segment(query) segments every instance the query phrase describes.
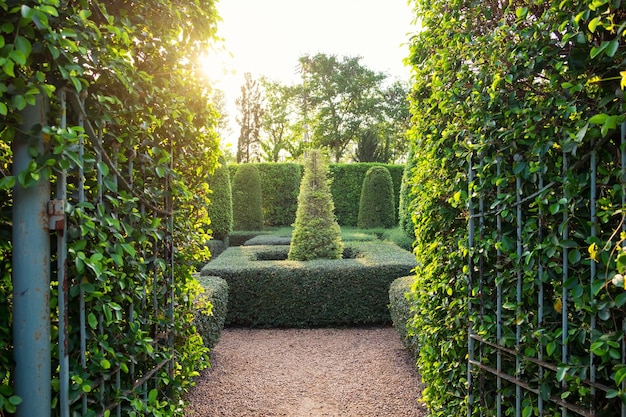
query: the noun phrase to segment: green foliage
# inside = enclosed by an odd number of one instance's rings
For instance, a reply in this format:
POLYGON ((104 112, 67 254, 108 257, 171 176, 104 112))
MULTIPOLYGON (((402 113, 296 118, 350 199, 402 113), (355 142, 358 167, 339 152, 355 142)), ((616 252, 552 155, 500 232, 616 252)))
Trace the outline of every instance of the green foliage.
MULTIPOLYGON (((546 368, 539 379, 537 367, 525 358, 517 369, 513 359, 503 361, 503 371, 521 378, 543 394, 545 415, 559 413, 558 406, 549 400, 553 396, 585 409, 592 402, 599 415, 617 415, 625 397, 622 387, 623 359, 614 349, 616 333, 624 338, 620 323, 626 298, 621 288, 613 288, 611 278, 618 269, 615 258, 601 249, 614 247, 623 209, 620 154, 621 140, 617 127, 625 120, 623 94, 625 82, 623 38, 624 12, 620 2, 586 1, 484 3, 413 0, 414 7, 424 27, 412 40, 410 60, 415 71, 412 99, 413 128, 411 138, 415 154, 411 182, 417 259, 420 266, 411 296, 416 314, 409 328, 419 339, 418 367, 427 387, 423 395, 433 417, 467 414, 467 329, 471 326, 484 339, 518 350, 520 355, 536 358, 539 352, 557 368, 546 368), (473 247, 467 247, 469 210, 480 211, 481 199, 489 215, 476 220, 478 232, 473 247), (588 383, 590 352, 595 353, 596 381, 611 387, 610 393, 592 395, 588 383), (590 160, 597 157, 597 224, 592 225, 590 160), (501 288, 504 305, 502 338, 495 335, 497 288, 501 288), (543 287, 543 319, 538 319, 540 283, 543 287), (477 267, 483 265, 480 286, 469 259, 477 267), (568 321, 569 334, 561 335, 561 322, 568 321), (519 226, 522 254, 516 251, 519 226), (561 352, 566 343, 567 360, 562 363, 561 352), (597 265, 585 253, 597 253, 597 265), (518 196, 522 197, 520 217, 517 212, 518 196), (479 303, 493 307, 477 311, 479 303), (588 330, 592 320, 597 320, 595 330, 588 330), (470 161, 475 177, 469 179, 470 161), (515 295, 521 285, 521 302, 515 295)), ((471 376, 479 380, 484 395, 475 401, 474 415, 490 415, 495 406, 496 377, 475 368, 471 376)), ((500 392, 505 414, 513 412, 516 400, 513 387, 506 382, 500 392)), ((523 415, 532 415, 537 405, 537 394, 522 389, 523 415)), ((495 350, 483 344, 479 359, 493 366, 495 350)))
POLYGON ((412 181, 413 175, 413 171, 415 167, 416 161, 414 148, 410 147, 408 156, 402 177, 399 195, 398 218, 400 227, 406 235, 412 239, 415 237, 415 230, 412 216, 413 208, 413 185, 412 181))
POLYGON ((232 190, 229 171, 225 165, 220 165, 209 178, 208 183, 212 193, 210 199, 210 204, 208 210, 208 215, 211 221, 212 236, 216 239, 222 240, 228 237, 232 231, 233 225, 233 211, 232 190))
POLYGON ((261 180, 258 168, 254 165, 248 164, 243 164, 238 169, 233 179, 232 190, 234 230, 261 230, 263 226, 262 195, 261 180))
POLYGON ((257 165, 261 176, 261 186, 263 198, 263 215, 264 223, 269 226, 290 226, 295 220, 296 216, 298 196, 302 174, 302 168, 299 164, 287 163, 261 163, 257 165))
POLYGON ((251 73, 244 73, 245 81, 241 88, 241 96, 237 98, 235 102, 239 111, 240 115, 236 120, 240 127, 240 133, 238 138, 236 159, 237 163, 247 163, 257 161, 261 158, 257 149, 260 147, 260 131, 262 127, 264 110, 263 105, 263 99, 258 81, 253 79, 251 73))
POLYGON ((381 100, 379 85, 385 77, 382 73, 378 73, 361 65, 359 57, 344 57, 340 59, 333 55, 317 54, 313 56, 304 55, 299 59, 303 77, 303 93, 306 102, 304 111, 313 128, 312 142, 315 147, 328 149, 333 154, 334 162, 338 163, 344 155, 348 146, 363 130, 363 126, 374 125, 380 113, 378 105, 381 100))
POLYGON ((331 259, 340 259, 343 251, 340 229, 334 214, 334 205, 329 186, 328 169, 320 151, 312 150, 306 161, 305 170, 300 189, 295 223, 289 253, 289 259, 302 261, 322 258, 331 259))
POLYGON ((399 165, 382 164, 374 163, 360 163, 356 164, 330 164, 331 190, 335 204, 335 214, 340 225, 345 226, 356 226, 357 224, 361 194, 362 187, 367 171, 374 166, 382 166, 388 169, 391 175, 393 184, 393 192, 395 196, 399 195, 403 166, 399 165))
MULTIPOLYGON (((294 220, 297 207, 297 195, 303 169, 302 165, 285 163, 274 164, 270 163, 255 164, 260 171, 263 202, 264 223, 269 226, 291 225, 294 220), (300 173, 296 179, 296 172, 300 173)), ((358 217, 361 189, 366 172, 373 166, 383 166, 388 169, 392 177, 395 196, 399 196, 404 166, 374 163, 354 163, 352 164, 329 164, 329 174, 331 181, 331 187, 337 220, 341 226, 356 226, 358 217)), ((237 164, 227 165, 232 179, 241 165, 237 164)), ((235 212, 238 207, 234 207, 235 212)))
POLYGON ((393 325, 400 337, 405 348, 409 350, 414 358, 417 358, 419 350, 417 338, 414 334, 409 334, 407 327, 414 314, 412 310, 412 304, 409 299, 409 293, 415 280, 415 276, 407 276, 396 279, 392 282, 389 289, 389 309, 393 325))
MULTIPOLYGON (((192 57, 205 50, 215 38, 217 15, 214 1, 182 2, 149 1, 9 2, 0 0, 0 171, 0 242, 0 346, 0 414, 10 413, 19 400, 12 396, 12 376, 10 328, 11 311, 10 248, 11 187, 17 182, 25 186, 57 178, 60 171, 68 170, 67 230, 68 240, 69 308, 71 396, 83 393, 89 397, 89 416, 101 412, 102 404, 121 397, 113 384, 95 384, 118 374, 122 390, 135 389, 123 403, 129 415, 183 415, 179 400, 199 368, 207 366, 206 351, 190 320, 195 292, 192 282, 193 264, 206 256, 208 189, 204 180, 216 164, 218 140, 211 128, 218 120, 207 95, 192 57), (50 110, 43 131, 47 146, 43 153, 32 152, 33 161, 25 172, 11 174, 11 144, 21 125, 21 112, 38 98, 46 97, 50 110), (85 296, 87 311, 87 364, 84 368, 79 357, 79 294, 85 296), (173 359, 171 373, 164 367, 153 376, 149 393, 134 387, 138 373, 152 369, 169 357, 173 359), (62 126, 60 92, 64 91, 71 103, 84 99, 84 112, 74 103, 63 112, 69 125, 62 126), (78 164, 84 169, 86 202, 78 203, 78 164), (173 352, 159 337, 162 329, 169 331, 175 346, 173 352), (158 287, 163 294, 148 290, 156 287, 175 275, 175 285, 158 287), (173 297, 171 310, 162 303, 170 289, 173 297), (83 142, 84 162, 78 158, 78 142, 83 142), (78 126, 78 116, 87 116, 83 127, 78 126), (176 265, 173 270, 167 264, 172 257, 176 265), (137 366, 134 376, 128 369, 137 366), (173 218, 164 214, 172 210, 173 218)), ((51 290, 51 317, 54 334, 58 320, 56 285, 51 290)), ((58 415, 58 384, 53 384, 53 415, 58 415)), ((76 401, 70 413, 80 413, 81 401, 76 401)))
POLYGON ((357 227, 366 229, 380 227, 387 228, 391 228, 395 226, 396 222, 395 198, 393 192, 393 185, 391 176, 388 170, 384 167, 380 166, 370 168, 367 172, 362 185, 357 223, 357 227))
POLYGON ((398 277, 407 275, 415 265, 414 256, 392 244, 376 242, 354 242, 345 249, 357 257, 348 259, 301 261, 285 261, 287 253, 287 246, 249 246, 231 247, 203 268, 201 275, 218 275, 227 281, 230 289, 227 324, 260 327, 296 327, 380 324, 389 322, 388 293, 390 283, 398 277))
POLYGON ((203 290, 197 298, 194 304, 194 324, 203 341, 205 347, 209 349, 213 349, 220 339, 226 318, 227 313, 228 295, 229 290, 227 282, 219 277, 211 276, 198 276, 197 278, 203 290))

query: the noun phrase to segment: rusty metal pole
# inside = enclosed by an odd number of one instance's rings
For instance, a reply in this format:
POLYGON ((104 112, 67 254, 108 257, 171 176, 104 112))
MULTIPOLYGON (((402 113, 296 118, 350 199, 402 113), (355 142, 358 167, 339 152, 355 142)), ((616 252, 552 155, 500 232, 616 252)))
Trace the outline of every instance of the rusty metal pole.
MULTIPOLYGON (((43 178, 25 189, 18 180, 14 188, 13 201, 13 255, 12 259, 13 275, 13 328, 15 371, 15 394, 22 398, 22 402, 17 408, 16 417, 49 417, 51 412, 50 289, 50 241, 47 205, 50 198, 50 183, 48 178, 43 178)), ((43 151, 43 139, 40 128, 45 125, 46 113, 46 98, 40 94, 34 105, 29 106, 22 111, 23 124, 13 141, 13 151, 14 157, 13 174, 17 176, 29 168, 36 150, 40 155, 43 151)))

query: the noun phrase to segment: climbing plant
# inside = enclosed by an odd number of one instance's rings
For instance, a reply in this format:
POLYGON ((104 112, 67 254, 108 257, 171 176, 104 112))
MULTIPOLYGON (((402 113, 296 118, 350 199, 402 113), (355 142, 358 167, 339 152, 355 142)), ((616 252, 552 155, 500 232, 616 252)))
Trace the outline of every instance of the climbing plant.
MULTIPOLYGON (((72 355, 72 393, 87 393, 96 386, 99 378, 117 368, 128 378, 127 359, 141 357, 156 363, 166 358, 155 354, 144 327, 136 327, 128 321, 150 298, 141 294, 158 274, 173 273, 177 284, 173 287, 176 306, 167 324, 162 313, 155 311, 146 326, 159 323, 169 328, 175 336, 173 373, 157 372, 155 386, 169 385, 172 402, 155 389, 125 400, 128 415, 183 415, 179 400, 199 367, 206 366, 206 353, 192 326, 191 302, 199 289, 191 277, 194 262, 206 258, 208 189, 204 178, 215 168, 218 155, 218 140, 214 130, 218 117, 208 100, 210 89, 201 81, 195 58, 215 39, 217 16, 214 0, 180 1, 151 0, 146 2, 37 0, 22 2, 0 0, 0 159, 1 226, 0 299, 6 312, 0 320, 0 413, 11 412, 20 400, 11 395, 13 365, 3 353, 11 353, 11 295, 10 270, 11 188, 17 183, 27 187, 39 181, 55 180, 62 170, 84 169, 86 201, 77 202, 78 183, 75 177, 68 178, 69 276, 82 290, 89 305, 87 348, 90 360, 82 367, 72 355), (47 126, 41 126, 46 147, 24 172, 11 173, 11 143, 20 130, 23 109, 34 104, 37 97, 45 97, 48 103, 47 126), (166 228, 171 228, 175 271, 167 271, 163 240, 166 228), (59 95, 63 89, 68 93, 68 126, 63 126, 59 95), (81 114, 80 100, 91 130, 78 126, 75 116, 81 114), (174 213, 169 227, 163 213, 174 213), (83 143, 85 156, 79 157, 78 144, 83 143)), ((74 324, 70 338, 76 346, 78 324, 74 324)), ((57 315, 53 287, 52 316, 57 315)), ((53 374, 53 389, 58 390, 58 382, 53 374)), ((70 316, 75 305, 70 299, 70 316)), ((78 293, 69 292, 75 302, 78 293)))
MULTIPOLYGON (((475 415, 489 415, 501 400, 507 414, 516 411, 516 392, 511 384, 497 391, 495 379, 475 369, 468 375, 468 330, 471 326, 477 334, 529 357, 540 357, 556 365, 538 376, 536 362, 505 362, 504 371, 525 379, 540 395, 524 390, 519 405, 525 416, 539 415, 539 400, 545 400, 542 413, 557 412, 559 398, 576 407, 592 407, 601 415, 616 415, 626 397, 623 390, 623 359, 617 347, 624 343, 622 324, 626 299, 619 279, 621 252, 614 250, 620 238, 624 191, 621 183, 620 124, 625 121, 623 99, 626 77, 623 42, 626 18, 621 1, 480 2, 476 1, 412 1, 424 30, 414 36, 409 59, 415 71, 412 99, 413 197, 417 258, 420 265, 412 294, 416 309, 410 327, 420 340, 419 368, 427 384, 423 397, 434 416, 465 415, 469 401, 475 415), (595 395, 585 381, 590 373, 590 351, 594 356, 594 378, 611 388, 595 395), (503 337, 496 339, 496 290, 502 288, 503 337), (480 379, 481 398, 470 396, 468 376, 480 379), (467 225, 475 220, 477 234, 471 245, 467 225), (590 160, 597 161, 598 174, 591 174, 590 160), (563 321, 570 323, 568 335, 561 334, 563 321), (482 287, 474 287, 476 276, 480 268, 482 287), (562 362, 563 344, 568 346, 567 362, 562 362), (591 214, 591 205, 597 208, 597 224, 591 214), (598 199, 590 202, 592 188, 598 199)), ((483 348, 482 359, 495 362, 495 349, 483 348)))

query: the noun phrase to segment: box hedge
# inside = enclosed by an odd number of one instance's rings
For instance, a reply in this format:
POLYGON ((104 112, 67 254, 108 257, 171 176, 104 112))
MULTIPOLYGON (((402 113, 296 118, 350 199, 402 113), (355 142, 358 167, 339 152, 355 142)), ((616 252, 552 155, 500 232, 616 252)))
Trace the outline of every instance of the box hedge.
MULTIPOLYGON (((263 204, 264 221, 266 226, 289 226, 294 222, 300 181, 304 170, 301 165, 290 163, 257 163, 253 164, 229 164, 230 175, 232 179, 241 165, 254 165, 258 167, 260 173, 263 204)), ((331 191, 335 205, 335 213, 338 223, 342 226, 357 226, 361 189, 366 172, 373 166, 384 166, 389 170, 393 183, 396 208, 399 204, 400 188, 404 169, 403 165, 372 163, 354 163, 350 164, 329 164, 329 176, 331 180, 331 191)), ((234 210, 239 210, 235 205, 234 210)))
POLYGON ((407 328, 407 324, 414 314, 411 310, 411 303, 407 297, 415 280, 415 276, 412 275, 399 278, 393 281, 389 289, 389 309, 393 325, 400 337, 405 348, 409 350, 414 358, 417 358, 418 352, 418 343, 417 336, 410 334, 407 328))
POLYGON ((346 246, 346 252, 352 255, 352 259, 300 261, 284 261, 288 250, 288 246, 249 246, 231 247, 202 269, 201 275, 219 276, 227 281, 230 289, 226 324, 257 327, 309 327, 390 323, 391 319, 388 308, 388 292, 390 284, 397 278, 408 275, 415 266, 415 259, 412 254, 392 244, 380 242, 352 242, 346 246))
POLYGON ((204 291, 199 297, 200 305, 204 300, 208 300, 212 304, 211 314, 199 308, 194 309, 194 322, 197 331, 202 338, 205 346, 211 349, 216 345, 220 338, 224 325, 226 319, 229 289, 227 282, 223 279, 215 276, 198 276, 197 278, 204 291))

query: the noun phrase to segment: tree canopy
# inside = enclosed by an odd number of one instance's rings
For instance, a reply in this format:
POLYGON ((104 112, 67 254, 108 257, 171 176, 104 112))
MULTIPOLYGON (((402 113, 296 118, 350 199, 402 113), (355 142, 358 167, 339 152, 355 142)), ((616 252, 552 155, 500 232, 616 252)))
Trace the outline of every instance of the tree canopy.
MULTIPOLYGON (((360 57, 340 57, 320 53, 313 56, 305 55, 299 59, 301 81, 293 85, 284 85, 279 82, 261 78, 261 94, 257 100, 263 101, 262 124, 258 136, 258 146, 262 151, 258 153, 261 159, 271 161, 298 159, 308 148, 325 148, 331 153, 335 162, 354 160, 364 162, 393 162, 403 160, 407 151, 405 135, 410 117, 407 97, 409 90, 408 83, 401 81, 390 82, 385 74, 371 70, 362 64, 360 57)), ((240 106, 241 121, 254 112, 240 106)), ((248 92, 251 80, 247 79, 244 86, 248 92)), ((250 101, 253 95, 248 93, 245 98, 250 101)), ((243 144, 247 140, 240 138, 243 144)))

